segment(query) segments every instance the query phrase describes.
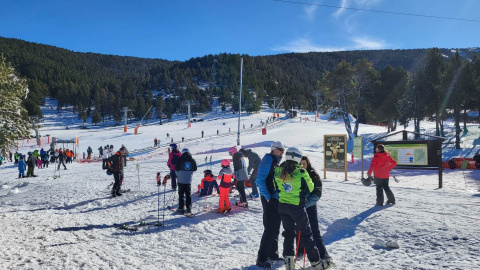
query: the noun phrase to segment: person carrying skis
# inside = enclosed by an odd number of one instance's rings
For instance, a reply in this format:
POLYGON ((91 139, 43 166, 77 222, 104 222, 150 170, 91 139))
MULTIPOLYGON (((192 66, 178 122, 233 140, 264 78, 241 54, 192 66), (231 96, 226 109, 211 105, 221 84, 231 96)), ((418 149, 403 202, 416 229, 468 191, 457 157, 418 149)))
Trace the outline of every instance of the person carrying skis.
POLYGON ((112 171, 112 173, 114 177, 114 184, 112 188, 112 197, 122 196, 121 192, 120 194, 120 189, 121 183, 123 179, 123 162, 122 157, 124 154, 125 148, 121 147, 118 152, 117 152, 108 159, 108 161, 111 165, 112 171))
POLYGON ((273 185, 275 169, 281 160, 285 149, 282 143, 278 141, 274 141, 271 146, 271 152, 267 154, 262 158, 256 180, 260 192, 263 211, 263 217, 264 231, 261 240, 256 262, 256 265, 265 268, 271 268, 271 264, 267 260, 282 260, 278 254, 278 238, 280 229, 281 219, 278 212, 279 196, 273 185))
POLYGON ((247 170, 245 165, 245 161, 242 154, 238 151, 236 147, 233 147, 229 149, 229 153, 232 157, 234 170, 234 174, 236 182, 236 187, 239 192, 240 196, 240 200, 235 203, 237 206, 244 207, 248 207, 248 205, 245 192, 245 181, 248 180, 248 175, 247 170))
POLYGON ((175 170, 175 166, 181 156, 182 155, 178 149, 178 148, 177 144, 170 144, 171 151, 169 155, 169 158, 167 162, 167 166, 169 167, 170 171, 171 183, 171 187, 173 191, 177 191, 177 183, 176 179, 177 179, 175 170))
POLYGON ((211 170, 205 170, 204 173, 204 177, 201 181, 201 184, 198 185, 198 192, 200 197, 210 195, 212 195, 214 188, 217 192, 219 195, 219 191, 218 184, 214 178, 214 176, 211 170))
POLYGON ((192 215, 191 208, 191 185, 193 173, 197 170, 197 166, 196 162, 193 158, 189 150, 185 148, 186 149, 182 149, 182 154, 178 160, 175 166, 175 172, 178 178, 178 186, 179 204, 177 212, 187 215, 192 215), (183 200, 185 196, 185 201, 183 200))
MULTIPOLYGON (((322 182, 320 176, 312 166, 310 161, 307 156, 303 156, 300 162, 300 164, 304 170, 306 170, 312 180, 314 184, 314 188, 312 192, 306 195, 307 202, 305 206, 309 221, 314 241, 319 251, 321 260, 325 260, 324 262, 332 263, 332 259, 329 255, 323 242, 319 228, 318 224, 317 209, 317 201, 321 198, 322 194, 322 182)), ((298 256, 301 257, 304 252, 303 242, 301 242, 299 246, 298 256)))
POLYGON ((248 158, 249 162, 249 164, 247 169, 248 175, 250 175, 249 179, 251 184, 252 190, 251 194, 248 196, 251 198, 259 198, 258 187, 257 189, 256 180, 258 170, 261 160, 258 154, 257 154, 250 149, 245 149, 243 148, 238 151, 242 153, 242 154, 244 158, 248 158))
POLYGON ((294 243, 298 230, 299 240, 306 249, 307 256, 314 270, 324 270, 324 265, 322 260, 321 262, 319 251, 314 242, 308 217, 305 209, 306 195, 314 190, 314 185, 307 171, 302 168, 299 164, 302 158, 302 152, 296 148, 288 148, 285 154, 286 161, 275 169, 274 185, 279 195, 279 202, 278 211, 281 217, 284 230, 282 234, 284 237, 283 252, 286 270, 293 270, 295 265, 295 256, 294 243))
POLYGON ((26 170, 27 165, 24 160, 23 155, 19 154, 18 158, 18 162, 19 177, 17 178, 24 178, 25 176, 25 168, 26 170))
POLYGON ((218 213, 228 212, 231 210, 229 198, 229 191, 232 186, 232 181, 234 178, 230 165, 230 161, 227 159, 225 159, 221 161, 221 169, 218 174, 218 179, 220 180, 219 195, 220 193, 219 203, 219 207, 217 210, 218 213))
POLYGON ((376 186, 376 206, 383 206, 384 198, 383 192, 384 190, 387 197, 387 204, 395 205, 395 199, 394 195, 389 186, 389 181, 390 171, 397 165, 396 161, 392 158, 386 150, 384 144, 378 144, 375 149, 375 153, 368 171, 367 174, 370 178, 373 170, 374 174, 374 179, 376 186))

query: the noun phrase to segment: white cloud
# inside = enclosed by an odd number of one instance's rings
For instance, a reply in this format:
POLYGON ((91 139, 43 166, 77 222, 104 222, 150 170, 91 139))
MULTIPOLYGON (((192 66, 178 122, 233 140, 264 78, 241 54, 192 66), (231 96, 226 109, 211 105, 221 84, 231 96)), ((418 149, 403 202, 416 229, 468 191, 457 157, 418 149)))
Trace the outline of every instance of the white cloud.
POLYGON ((383 0, 342 0, 340 6, 343 8, 340 8, 332 14, 332 16, 338 19, 345 11, 346 7, 365 8, 369 8, 374 5, 382 1, 383 0))
POLYGON ((337 18, 341 16, 340 15, 345 11, 345 8, 343 7, 348 7, 348 0, 342 0, 340 6, 343 8, 340 8, 336 11, 333 13, 333 17, 337 18))
POLYGON ((355 50, 374 50, 383 49, 387 48, 388 44, 383 40, 379 40, 374 38, 368 37, 355 37, 350 40, 350 43, 345 46, 324 46, 317 44, 313 43, 310 39, 306 38, 300 38, 289 42, 285 45, 278 45, 272 48, 273 51, 280 52, 292 52, 296 53, 315 52, 330 52, 334 51, 355 50))
MULTIPOLYGON (((315 13, 319 6, 315 5, 309 5, 305 7, 304 10, 307 21, 311 21, 310 22, 314 21, 315 17, 315 13)), ((317 2, 315 2, 315 4, 319 3, 317 2)))
POLYGON ((298 52, 296 53, 313 52, 311 51, 320 52, 341 51, 346 49, 339 47, 332 47, 320 46, 312 43, 311 39, 301 38, 289 42, 285 45, 278 45, 271 49, 274 51, 283 52, 298 52))
POLYGON ((351 40, 355 43, 350 47, 353 49, 375 50, 379 49, 383 49, 387 47, 386 41, 382 40, 378 40, 367 37, 356 37, 351 40))

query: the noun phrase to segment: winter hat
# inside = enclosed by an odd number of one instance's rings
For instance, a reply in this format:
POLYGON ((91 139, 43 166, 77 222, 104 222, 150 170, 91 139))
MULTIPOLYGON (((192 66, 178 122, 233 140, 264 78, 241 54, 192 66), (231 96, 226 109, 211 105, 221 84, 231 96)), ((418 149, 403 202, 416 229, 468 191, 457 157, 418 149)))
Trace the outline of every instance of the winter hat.
POLYGON ((247 155, 247 149, 243 148, 242 148, 238 151, 243 155, 247 155))
POLYGON ((114 148, 113 145, 110 145, 110 148, 114 148))
POLYGON ((230 152, 228 153, 232 156, 239 151, 237 149, 234 145, 234 147, 231 147, 228 152, 230 152))
POLYGON ((183 148, 181 152, 184 153, 190 153, 189 149, 185 148, 184 149, 183 148))
POLYGON ((272 151, 276 149, 283 150, 286 148, 284 146, 280 141, 276 141, 272 143, 271 148, 272 151))
POLYGON ((230 166, 230 161, 227 159, 225 159, 221 161, 221 165, 222 167, 226 167, 230 166))
POLYGON ((285 156, 286 160, 289 160, 294 161, 298 163, 300 163, 301 160, 303 155, 302 156, 302 152, 298 149, 294 147, 286 150, 285 156))
POLYGON ((173 143, 171 145, 170 143, 170 147, 173 149, 171 150, 174 150, 178 148, 177 144, 173 143))
POLYGON ((208 169, 209 170, 205 170, 204 173, 204 177, 209 176, 213 177, 213 175, 212 171, 208 169))

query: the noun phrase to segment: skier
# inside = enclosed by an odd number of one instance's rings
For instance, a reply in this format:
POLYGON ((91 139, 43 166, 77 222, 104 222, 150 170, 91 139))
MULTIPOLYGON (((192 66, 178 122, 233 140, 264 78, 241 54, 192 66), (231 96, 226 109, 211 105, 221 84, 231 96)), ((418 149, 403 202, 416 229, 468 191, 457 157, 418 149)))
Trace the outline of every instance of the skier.
POLYGON ((175 172, 178 178, 178 186, 179 204, 177 212, 188 215, 192 215, 191 208, 191 185, 193 173, 197 170, 197 166, 196 162, 193 158, 189 150, 185 148, 186 149, 182 149, 182 155, 178 160, 175 166, 175 172), (185 195, 185 201, 183 200, 185 195), (184 207, 186 208, 184 211, 184 207))
POLYGON ((245 161, 242 154, 238 151, 236 147, 231 147, 229 150, 229 154, 231 155, 233 160, 234 174, 236 182, 236 187, 240 194, 240 199, 239 203, 237 200, 236 205, 239 206, 244 207, 248 207, 248 205, 245 192, 245 181, 248 180, 248 175, 247 170, 245 165, 245 161))
POLYGON ((103 148, 101 145, 98 149, 99 153, 99 157, 102 158, 103 154, 103 148))
POLYGON ((387 204, 395 205, 395 199, 394 195, 389 186, 389 180, 390 172, 397 164, 395 160, 391 157, 387 151, 385 151, 385 146, 379 143, 375 149, 375 153, 373 158, 369 169, 367 174, 370 178, 373 170, 374 172, 374 179, 376 186, 376 195, 377 199, 376 206, 383 206, 384 201, 384 197, 383 192, 384 190, 387 197, 387 204))
POLYGON ((129 152, 127 148, 122 144, 121 147, 125 148, 124 149, 124 153, 122 157, 123 158, 124 166, 125 168, 127 164, 127 157, 129 154, 129 152))
POLYGON ((124 155, 125 149, 124 147, 121 147, 118 152, 117 152, 108 159, 108 161, 111 165, 113 175, 115 180, 114 184, 112 188, 112 197, 121 196, 120 189, 121 183, 123 179, 123 163, 122 156, 124 155))
POLYGON ((201 184, 198 185, 198 192, 200 197, 210 195, 212 195, 214 188, 219 195, 219 191, 218 184, 214 178, 214 176, 211 170, 205 170, 204 173, 204 177, 201 181, 201 184))
POLYGON ((219 207, 216 212, 222 213, 226 211, 228 212, 231 210, 229 198, 228 193, 229 195, 229 191, 232 186, 232 181, 234 177, 232 171, 230 167, 230 161, 227 159, 225 159, 221 161, 221 169, 218 174, 218 178, 220 181, 220 185, 219 192, 220 196, 219 201, 219 207))
POLYGON ((90 160, 91 159, 92 149, 90 146, 87 148, 87 159, 90 160))
POLYGON ((256 180, 260 192, 263 211, 263 218, 264 230, 260 244, 256 262, 256 265, 265 268, 271 268, 271 264, 266 260, 282 260, 278 254, 278 237, 280 228, 281 220, 278 210, 278 194, 273 185, 275 168, 277 167, 285 150, 283 144, 278 141, 274 141, 271 146, 271 152, 267 154, 262 158, 256 180))
POLYGON ((300 241, 306 249, 307 257, 311 263, 312 269, 317 270, 324 269, 323 263, 320 259, 320 255, 313 239, 311 229, 305 207, 306 200, 305 195, 313 191, 314 185, 307 171, 302 168, 298 165, 302 158, 302 152, 296 148, 288 148, 285 155, 286 161, 275 169, 275 177, 274 184, 279 196, 279 202, 278 211, 281 217, 284 230, 282 234, 284 237, 284 244, 283 255, 285 259, 285 265, 287 270, 294 269, 295 261, 294 242, 298 231, 300 235, 300 241))
POLYGON ((175 166, 182 154, 180 152, 177 148, 178 148, 177 144, 170 144, 171 151, 169 155, 169 160, 168 158, 167 164, 170 169, 171 185, 173 191, 177 191, 177 184, 176 180, 177 178, 175 170, 175 166))
POLYGON ((239 150, 242 154, 244 158, 248 158, 249 162, 248 169, 247 167, 248 175, 250 175, 250 181, 252 189, 252 193, 248 196, 251 198, 259 198, 258 187, 257 189, 256 180, 258 170, 261 160, 258 154, 257 154, 250 149, 245 149, 243 148, 239 150))
POLYGON ((18 163, 19 177, 17 178, 24 178, 25 176, 25 170, 27 166, 24 160, 23 155, 19 154, 18 159, 19 159, 17 163, 18 163))
POLYGON ((156 137, 154 140, 154 147, 157 147, 158 143, 158 141, 156 137))
POLYGON ((65 163, 66 157, 65 153, 62 150, 62 148, 59 148, 58 153, 58 166, 57 170, 60 170, 60 166, 63 165, 65 171, 66 170, 67 170, 65 163))
POLYGON ((48 168, 49 162, 49 156, 47 151, 44 151, 44 153, 41 157, 42 159, 42 163, 44 169, 45 167, 48 168))
MULTIPOLYGON (((316 204, 322 195, 322 182, 320 176, 312 166, 310 161, 307 156, 303 156, 300 162, 300 164, 304 170, 306 170, 312 180, 314 184, 314 188, 312 192, 306 195, 307 202, 305 206, 309 221, 314 241, 319 251, 321 260, 326 260, 323 262, 327 262, 331 263, 332 259, 326 250, 318 225, 317 208, 316 204)), ((299 246, 298 257, 301 257, 304 252, 303 242, 301 242, 299 246)))

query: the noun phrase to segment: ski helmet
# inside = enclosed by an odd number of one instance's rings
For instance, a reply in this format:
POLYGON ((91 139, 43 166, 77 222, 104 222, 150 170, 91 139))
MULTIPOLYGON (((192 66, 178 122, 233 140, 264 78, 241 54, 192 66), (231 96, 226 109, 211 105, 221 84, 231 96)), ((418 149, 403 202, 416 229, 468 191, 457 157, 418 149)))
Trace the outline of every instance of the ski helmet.
POLYGON ((211 170, 208 169, 204 171, 204 177, 209 176, 213 177, 213 174, 211 170))
POLYGON ((366 186, 370 186, 372 183, 373 177, 371 176, 366 177, 368 178, 362 178, 361 180, 363 185, 366 186))
POLYGON ((221 165, 222 167, 226 167, 230 166, 230 161, 227 159, 225 159, 221 161, 221 165))
POLYGON ((170 145, 171 149, 174 150, 178 148, 177 144, 173 143, 171 144, 170 145))
POLYGON ((289 160, 294 161, 298 163, 300 163, 301 160, 303 156, 301 151, 298 149, 294 147, 290 148, 288 148, 285 154, 286 160, 289 160))
POLYGON ((184 149, 183 148, 181 152, 184 153, 190 153, 189 149, 185 148, 184 149))
POLYGON ((230 152, 228 153, 232 156, 239 151, 237 149, 234 145, 234 147, 231 147, 228 152, 230 152))
POLYGON ((110 148, 114 148, 114 146, 112 145, 110 145, 110 148))

